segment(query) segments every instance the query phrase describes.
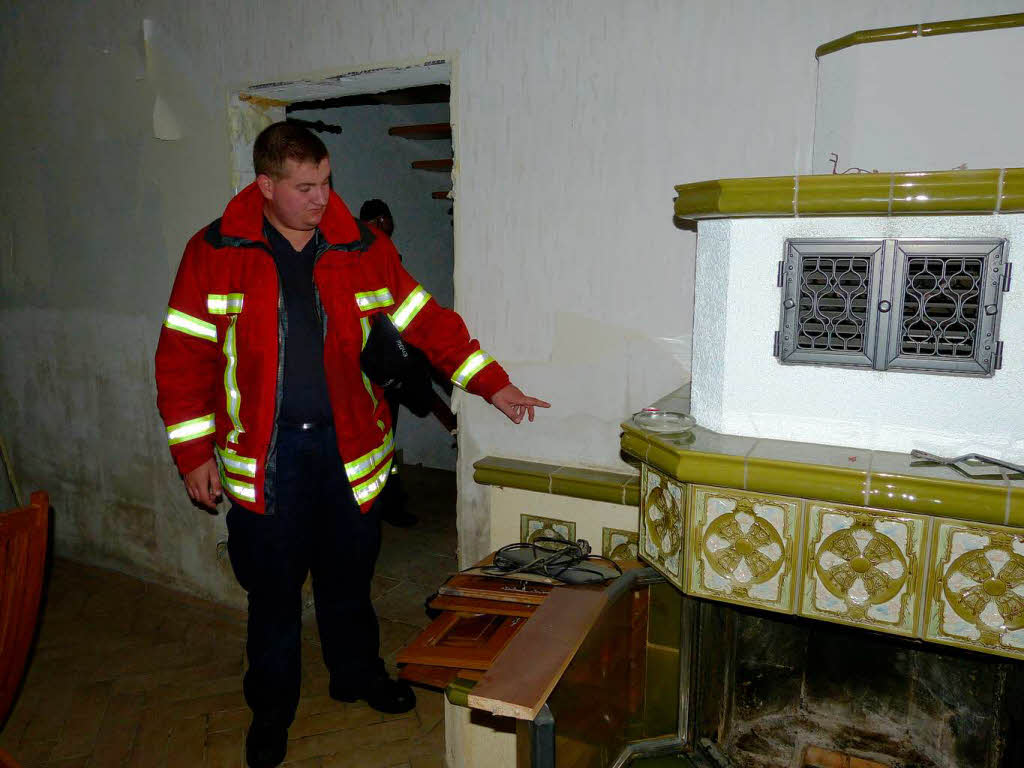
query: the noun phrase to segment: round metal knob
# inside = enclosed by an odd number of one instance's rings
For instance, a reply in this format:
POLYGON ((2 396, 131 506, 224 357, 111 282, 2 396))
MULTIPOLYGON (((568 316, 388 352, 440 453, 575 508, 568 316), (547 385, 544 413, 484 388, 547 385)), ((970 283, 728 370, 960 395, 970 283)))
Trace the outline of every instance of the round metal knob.
POLYGON ((997 306, 994 304, 990 304, 985 306, 985 314, 991 316, 997 313, 997 306))
POLYGON ((784 302, 784 307, 787 309, 792 309, 795 305, 795 301, 791 298, 787 298, 784 302))
POLYGON ((891 308, 891 304, 888 300, 884 300, 879 303, 878 308, 879 312, 885 313, 889 312, 891 308))

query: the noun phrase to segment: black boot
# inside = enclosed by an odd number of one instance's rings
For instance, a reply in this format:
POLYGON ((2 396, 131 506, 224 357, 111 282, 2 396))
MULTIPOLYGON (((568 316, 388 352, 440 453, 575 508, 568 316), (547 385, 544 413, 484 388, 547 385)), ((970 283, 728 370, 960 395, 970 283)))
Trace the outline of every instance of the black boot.
POLYGON ((246 758, 249 768, 274 768, 282 763, 286 755, 288 734, 287 728, 258 720, 254 717, 246 736, 246 758))
POLYGON ((410 686, 403 681, 391 679, 383 673, 364 684, 357 686, 344 686, 332 680, 329 689, 330 696, 336 700, 346 702, 353 702, 363 698, 373 710, 391 714, 399 714, 411 710, 415 705, 415 695, 410 686))

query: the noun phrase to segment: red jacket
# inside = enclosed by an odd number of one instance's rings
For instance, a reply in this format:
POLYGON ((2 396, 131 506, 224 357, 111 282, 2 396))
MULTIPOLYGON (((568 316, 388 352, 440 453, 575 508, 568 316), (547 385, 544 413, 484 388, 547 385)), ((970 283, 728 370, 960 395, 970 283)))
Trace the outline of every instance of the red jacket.
MULTIPOLYGON (((155 357, 158 404, 178 471, 184 475, 216 455, 223 488, 238 504, 257 512, 272 511, 277 409, 281 401, 285 330, 278 310, 283 303, 276 266, 263 233, 263 197, 253 183, 229 202, 222 217, 196 234, 187 244, 175 281, 155 357)), ((323 242, 314 264, 314 280, 324 327, 324 361, 339 450, 357 501, 365 513, 387 481, 394 449, 389 409, 380 389, 361 372, 359 357, 374 314, 386 311, 407 341, 424 351, 434 366, 451 377, 455 385, 488 399, 510 381, 504 369, 471 338, 460 316, 440 306, 403 268, 391 240, 378 231, 355 221, 341 199, 332 193, 319 228, 323 242)))

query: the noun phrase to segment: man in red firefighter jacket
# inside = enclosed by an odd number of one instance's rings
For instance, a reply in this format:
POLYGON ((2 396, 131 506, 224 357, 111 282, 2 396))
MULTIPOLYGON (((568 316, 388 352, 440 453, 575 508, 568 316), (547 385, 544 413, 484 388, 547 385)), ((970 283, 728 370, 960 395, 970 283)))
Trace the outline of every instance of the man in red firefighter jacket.
POLYGON ((211 509, 224 491, 230 499, 228 550, 234 572, 249 598, 247 650, 249 665, 242 685, 254 718, 247 737, 247 760, 253 768, 273 767, 283 761, 300 690, 301 586, 311 571, 316 613, 332 697, 345 701, 364 699, 377 710, 403 713, 416 703, 410 687, 387 676, 379 656, 379 629, 370 597, 370 582, 380 544, 380 519, 373 506, 388 478, 393 455, 392 417, 382 390, 363 373, 359 358, 377 316, 385 313, 405 341, 419 348, 458 387, 485 398, 516 423, 548 404, 520 392, 500 365, 472 339, 459 315, 442 307, 405 271, 389 238, 375 227, 356 221, 329 185, 330 165, 325 145, 304 127, 278 122, 260 133, 253 150, 256 181, 230 200, 221 218, 201 230, 188 242, 175 280, 156 355, 157 401, 175 462, 193 502, 211 509))

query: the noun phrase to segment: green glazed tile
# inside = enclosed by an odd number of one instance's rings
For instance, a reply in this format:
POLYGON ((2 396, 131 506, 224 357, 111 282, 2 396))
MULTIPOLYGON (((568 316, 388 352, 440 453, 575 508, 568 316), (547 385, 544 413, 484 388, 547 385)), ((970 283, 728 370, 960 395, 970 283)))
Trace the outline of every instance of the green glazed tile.
POLYGON ((892 214, 958 212, 990 213, 995 210, 999 169, 972 170, 900 173, 893 173, 893 191, 892 214))
POLYGON ((936 22, 926 22, 921 25, 921 36, 927 36, 980 31, 1024 26, 1024 13, 998 15, 936 22))
POLYGON ((453 705, 468 708, 468 697, 471 691, 476 686, 476 681, 461 678, 457 678, 449 684, 445 690, 447 700, 453 705))
POLYGON ((760 439, 749 453, 749 459, 756 459, 816 465, 866 474, 871 461, 871 451, 857 448, 771 439, 760 439))
POLYGON ((944 521, 934 525, 925 622, 923 638, 930 641, 1023 660, 1024 650, 1017 635, 1020 628, 1020 617, 1014 610, 1014 600, 1019 601, 1013 590, 1018 580, 1017 575, 1024 567, 1024 536, 1018 531, 1000 526, 990 526, 954 521, 944 521))
POLYGON ((1007 511, 1005 521, 1007 525, 1014 527, 1024 527, 1024 488, 1015 485, 1009 489, 1007 511))
POLYGON ((639 436, 626 433, 620 438, 620 448, 622 453, 639 461, 643 462, 646 458, 650 445, 645 439, 639 436))
POLYGON ((995 474, 992 479, 968 479, 950 467, 922 462, 905 453, 875 451, 872 456, 870 487, 868 505, 904 511, 996 523, 1005 522, 1007 489, 1006 480, 995 474))
POLYGON ((684 482, 738 488, 742 488, 744 479, 744 457, 715 455, 692 452, 687 452, 680 455, 674 477, 684 482))
POLYGON ((925 541, 930 525, 929 517, 814 501, 806 505, 804 528, 804 568, 798 613, 806 617, 896 634, 915 636, 924 595, 928 567, 925 541), (888 563, 887 571, 876 568, 884 561, 888 563), (874 560, 859 556, 871 553, 874 560))
POLYGON ((873 469, 871 473, 868 506, 980 522, 1001 524, 1005 521, 1007 492, 1005 487, 991 487, 968 482, 954 482, 878 472, 873 469))
POLYGON ((675 216, 685 219, 692 217, 712 217, 721 215, 720 203, 721 185, 720 181, 706 181, 676 186, 677 197, 675 201, 675 216))
POLYGON ((547 493, 550 489, 550 474, 559 468, 558 465, 489 456, 474 463, 474 479, 478 484, 499 486, 547 493))
POLYGON ((929 36, 980 31, 1024 26, 1024 13, 1010 14, 934 22, 925 22, 919 25, 907 25, 857 31, 820 45, 815 52, 816 58, 857 45, 871 43, 904 39, 919 36, 929 36))
POLYGON ((861 470, 851 470, 825 466, 804 464, 761 458, 751 458, 747 460, 746 475, 746 488, 765 493, 774 493, 811 499, 818 499, 847 504, 863 504, 867 482, 867 473, 861 470))
POLYGON ((745 457, 752 452, 758 440, 757 438, 719 433, 699 427, 693 429, 694 440, 690 450, 701 453, 722 455, 732 457, 745 457))
POLYGON ((571 520, 564 520, 539 516, 531 514, 520 514, 520 542, 531 542, 538 536, 561 539, 572 542, 576 540, 576 522, 571 520))
POLYGON ((857 45, 875 42, 905 39, 916 36, 917 32, 916 24, 900 26, 857 31, 818 46, 815 52, 816 58, 857 45))
POLYGON ((685 598, 682 593, 668 583, 658 583, 650 585, 649 592, 650 597, 649 610, 648 643, 679 650, 681 643, 682 621, 682 603, 685 598))
POLYGON ((790 177, 763 177, 725 180, 721 182, 722 190, 719 199, 719 208, 723 214, 740 213, 747 215, 793 215, 794 179, 790 177))
POLYGON ((649 733, 670 734, 676 732, 677 728, 679 706, 680 656, 678 650, 648 646, 647 653, 645 704, 645 724, 649 733))
POLYGON ((676 186, 675 216, 683 219, 738 215, 745 216, 768 215, 793 215, 793 177, 763 177, 714 180, 676 186))
POLYGON ((1007 168, 1005 172, 1002 190, 1000 212, 1005 213, 1024 211, 1024 168, 1007 168))
POLYGON ((800 215, 835 214, 839 212, 846 214, 873 214, 886 215, 889 210, 890 174, 843 174, 799 176, 798 202, 798 211, 800 215))
POLYGON ((640 496, 640 486, 638 477, 634 477, 629 480, 624 487, 623 503, 628 506, 638 507, 640 496))
POLYGON ((560 467, 551 473, 551 493, 559 495, 569 496, 619 504, 623 503, 623 489, 631 476, 624 473, 615 473, 610 471, 569 467, 560 467))
POLYGON ((692 486, 686 513, 686 593, 696 596, 791 614, 795 609, 795 588, 800 576, 795 571, 802 524, 802 503, 800 499, 723 488, 692 486), (743 528, 742 515, 748 518, 747 527, 743 528))

